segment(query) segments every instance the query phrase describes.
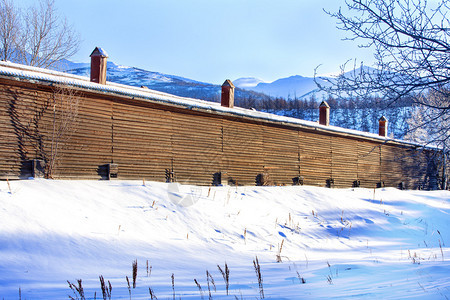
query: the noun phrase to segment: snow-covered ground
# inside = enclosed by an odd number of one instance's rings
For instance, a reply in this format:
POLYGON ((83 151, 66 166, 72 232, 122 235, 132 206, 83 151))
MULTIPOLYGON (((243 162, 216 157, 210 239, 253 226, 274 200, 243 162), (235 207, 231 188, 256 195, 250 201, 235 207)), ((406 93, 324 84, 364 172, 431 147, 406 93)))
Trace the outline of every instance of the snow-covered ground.
POLYGON ((448 299, 450 292, 450 193, 446 191, 401 191, 394 189, 329 189, 303 186, 269 187, 200 187, 141 181, 76 181, 27 180, 21 181, 0 182, 0 299, 65 299, 82 297, 70 289, 67 280, 77 285, 77 279, 81 279, 86 299, 103 299, 100 287, 99 274, 112 284, 112 299, 131 299, 146 299, 150 299, 149 287, 158 299, 209 299, 208 284, 212 299, 252 299, 264 297, 274 299, 361 299, 448 299), (136 288, 128 288, 126 275, 132 284, 132 263, 137 260, 136 288), (229 269, 229 296, 226 295, 225 281, 217 266, 225 271, 225 262, 229 269), (253 261, 258 257, 262 277, 261 292, 253 261), (207 279, 206 270, 212 275, 207 279))

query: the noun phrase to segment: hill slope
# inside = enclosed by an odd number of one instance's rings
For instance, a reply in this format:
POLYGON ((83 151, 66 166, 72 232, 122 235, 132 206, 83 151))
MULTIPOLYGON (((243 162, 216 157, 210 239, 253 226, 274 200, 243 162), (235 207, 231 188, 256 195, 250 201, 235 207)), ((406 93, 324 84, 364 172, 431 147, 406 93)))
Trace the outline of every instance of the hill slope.
POLYGON ((402 191, 391 189, 330 189, 310 187, 200 187, 139 181, 71 181, 29 180, 0 183, 0 296, 6 299, 19 299, 19 290, 23 299, 63 299, 70 295, 76 299, 76 295, 69 289, 66 279, 73 283, 81 277, 86 299, 101 298, 99 274, 112 284, 112 299, 138 299, 149 299, 149 286, 158 299, 193 299, 208 298, 209 290, 214 299, 257 298, 262 295, 253 264, 256 255, 259 260, 264 297, 275 299, 321 299, 355 297, 359 299, 444 298, 450 295, 448 276, 450 272, 450 232, 448 222, 450 210, 450 192, 402 191), (126 275, 132 283, 132 261, 138 262, 136 288, 127 289, 126 275), (229 296, 217 264, 225 271, 225 261, 229 269, 229 296), (207 281, 206 269, 211 275, 207 281))

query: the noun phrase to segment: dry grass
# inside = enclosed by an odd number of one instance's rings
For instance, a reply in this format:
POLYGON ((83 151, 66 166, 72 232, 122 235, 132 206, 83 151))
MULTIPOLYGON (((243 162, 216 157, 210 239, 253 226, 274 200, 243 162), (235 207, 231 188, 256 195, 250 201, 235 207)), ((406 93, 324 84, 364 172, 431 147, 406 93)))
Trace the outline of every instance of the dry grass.
POLYGON ((9 180, 8 181, 8 177, 6 180, 9 191, 9 194, 12 194, 12 191, 9 180))
POLYGON ((202 287, 201 286, 195 278, 194 281, 198 288, 200 293, 201 299, 204 299, 202 287))
POLYGON ((126 276, 127 285, 129 293, 130 300, 131 300, 131 289, 130 282, 128 276, 126 276))
MULTIPOLYGON (((214 293, 218 293, 218 289, 212 273, 206 270, 206 283, 203 287, 197 279, 193 279, 200 295, 199 299, 205 299, 206 289, 206 284, 208 291, 208 299, 213 300, 214 293)), ((243 299, 242 294, 239 290, 235 290, 236 295, 230 294, 230 269, 225 261, 224 267, 217 265, 219 271, 223 278, 225 285, 225 291, 227 296, 233 297, 236 299, 243 299)), ((96 299, 96 291, 93 297, 86 298, 81 279, 78 279, 75 284, 67 281, 71 290, 74 295, 69 295, 69 299, 74 300, 96 299)), ((258 284, 259 299, 264 299, 265 297, 262 274, 258 258, 257 255, 253 261, 253 266, 257 278, 258 284)), ((137 259, 133 263, 133 281, 127 276, 125 276, 127 291, 128 289, 129 299, 133 299, 133 289, 136 288, 137 266, 137 259)), ((103 300, 112 300, 112 286, 110 281, 105 282, 104 276, 100 275, 99 277, 103 300)), ((175 285, 175 276, 173 272, 171 275, 172 299, 181 299, 180 295, 176 296, 175 285)), ((152 287, 148 287, 149 299, 154 300, 158 299, 152 287)), ((149 277, 152 269, 147 259, 146 267, 147 273, 147 277, 149 277)), ((300 283, 305 284, 306 280, 297 271, 297 275, 300 283)), ((21 292, 19 288, 19 296, 21 292)), ((123 295, 119 298, 123 299, 123 295)), ((142 298, 142 294, 138 298, 142 298)))
POLYGON ((306 282, 306 280, 300 275, 298 271, 296 272, 300 282, 303 284, 307 283, 306 282))
POLYGON ((225 261, 225 271, 219 266, 221 265, 217 265, 218 268, 223 277, 225 283, 226 289, 226 294, 229 295, 229 269, 227 264, 225 261))
POLYGON ((260 298, 263 299, 264 299, 264 295, 263 282, 261 271, 259 263, 257 256, 256 257, 254 261, 253 259, 253 263, 254 267, 258 282, 259 288, 260 298))
POLYGON ((172 282, 173 298, 175 300, 175 284, 174 273, 172 273, 171 278, 172 282))
POLYGON ((102 275, 99 276, 101 287, 102 292, 103 300, 111 300, 111 296, 112 288, 110 281, 108 281, 108 285, 106 285, 104 279, 102 275))
POLYGON ((283 239, 279 248, 278 247, 278 252, 276 256, 276 260, 279 264, 280 263, 282 262, 281 253, 283 247, 284 241, 284 239, 283 239))
POLYGON ((158 299, 154 293, 154 292, 149 286, 149 294, 151 298, 151 300, 157 300, 158 299))
POLYGON ((85 297, 84 290, 82 284, 82 280, 78 278, 77 283, 79 285, 74 284, 67 280, 67 282, 69 285, 69 287, 72 291, 75 297, 75 298, 69 295, 69 299, 74 300, 83 300, 87 299, 85 297))
POLYGON ((215 282, 212 276, 209 272, 210 271, 206 270, 207 282, 208 289, 209 295, 209 299, 211 300, 212 298, 211 290, 210 286, 210 282, 211 283, 214 289, 214 292, 216 292, 216 287, 215 282))
POLYGON ((136 287, 137 271, 138 268, 137 261, 136 259, 132 264, 132 273, 133 285, 133 289, 137 288, 136 287))
POLYGON ((153 266, 149 265, 149 261, 147 259, 146 264, 146 269, 147 277, 150 277, 151 273, 152 267, 153 266))
POLYGON ((152 288, 149 287, 148 290, 149 295, 150 293, 150 299, 153 300, 153 299, 158 300, 158 297, 156 297, 155 293, 152 289, 152 288))
POLYGON ((444 256, 442 247, 441 242, 439 239, 439 245, 441 253, 442 259, 443 262, 444 260, 444 256))

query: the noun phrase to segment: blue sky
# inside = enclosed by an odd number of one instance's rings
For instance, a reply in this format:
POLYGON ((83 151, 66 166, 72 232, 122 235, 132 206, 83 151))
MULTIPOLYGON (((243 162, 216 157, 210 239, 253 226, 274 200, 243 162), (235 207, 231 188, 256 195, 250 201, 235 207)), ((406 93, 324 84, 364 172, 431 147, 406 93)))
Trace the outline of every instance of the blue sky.
MULTIPOLYGON (((78 62, 88 62, 91 51, 97 46, 103 47, 109 54, 109 60, 122 65, 133 66, 153 71, 182 76, 197 80, 219 84, 228 78, 234 80, 240 77, 255 77, 268 81, 293 75, 313 76, 315 68, 320 65, 319 73, 337 72, 340 65, 350 59, 359 59, 370 65, 373 56, 369 51, 358 48, 356 42, 342 41, 344 33, 336 29, 336 21, 324 13, 323 9, 334 11, 344 4, 343 0, 189 0, 107 0, 55 0, 59 13, 66 16, 68 20, 80 34, 82 40, 79 53, 71 59, 78 62)), ((36 2, 35 0, 18 0, 25 5, 36 2)))

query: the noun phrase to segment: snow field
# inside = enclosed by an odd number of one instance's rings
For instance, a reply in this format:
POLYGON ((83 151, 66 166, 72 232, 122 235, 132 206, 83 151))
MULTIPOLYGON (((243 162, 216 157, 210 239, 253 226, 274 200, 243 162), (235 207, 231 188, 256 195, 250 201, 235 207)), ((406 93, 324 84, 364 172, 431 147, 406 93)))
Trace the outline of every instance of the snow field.
POLYGON ((173 299, 171 277, 174 273, 176 299, 208 299, 207 269, 215 280, 216 292, 210 282, 212 299, 253 299, 261 296, 253 263, 256 255, 260 263, 265 297, 275 299, 381 298, 392 299, 446 299, 450 294, 449 231, 450 193, 446 191, 401 191, 394 189, 331 189, 303 186, 263 187, 203 187, 140 181, 93 181, 25 180, 0 183, 0 298, 18 299, 20 286, 22 299, 68 299, 68 295, 75 296, 66 284, 81 278, 87 299, 102 299, 98 276, 102 275, 112 286, 112 299, 130 299, 125 276, 132 278, 132 261, 138 260, 137 288, 131 290, 133 299, 151 299, 147 288, 151 287, 158 299, 173 299), (224 280, 216 265, 224 268, 225 261, 230 269, 230 291, 226 296, 224 280), (152 271, 147 277, 147 260, 152 271), (194 280, 201 284, 202 294, 194 280), (277 264, 277 255, 283 261, 277 264))

